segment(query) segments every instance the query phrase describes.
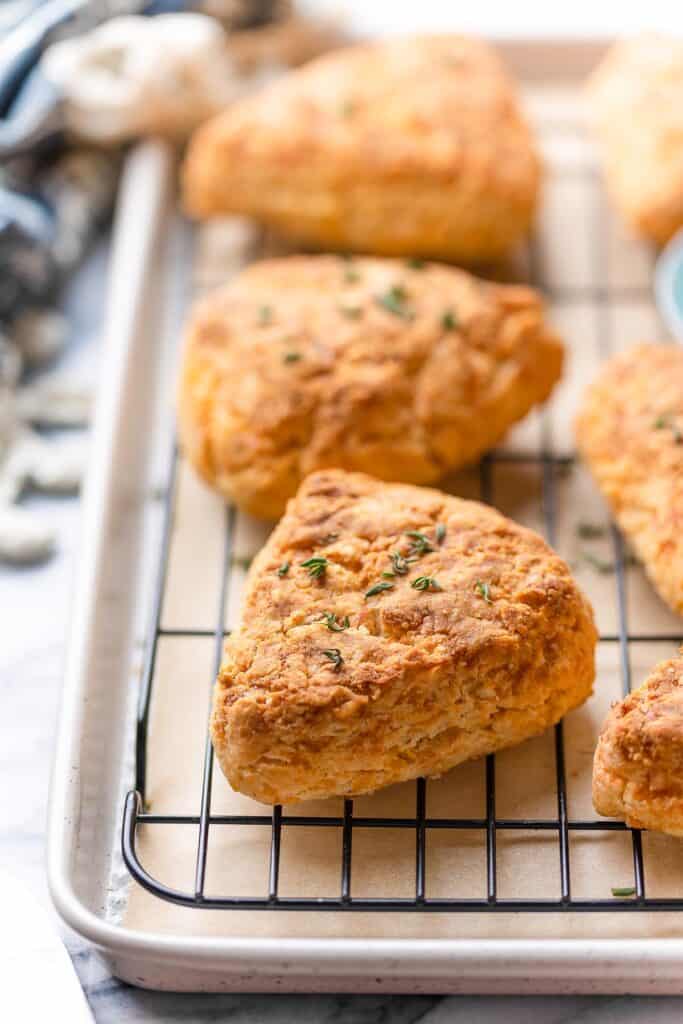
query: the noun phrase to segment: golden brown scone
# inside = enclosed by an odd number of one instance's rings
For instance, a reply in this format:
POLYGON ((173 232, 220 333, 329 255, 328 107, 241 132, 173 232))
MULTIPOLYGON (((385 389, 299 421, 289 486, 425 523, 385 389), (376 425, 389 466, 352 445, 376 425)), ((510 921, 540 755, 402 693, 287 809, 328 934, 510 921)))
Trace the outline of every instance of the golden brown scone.
POLYGON ((344 48, 312 62, 207 122, 192 139, 184 171, 185 205, 192 214, 202 217, 231 213, 247 214, 300 240, 328 249, 346 249, 386 255, 423 255, 470 263, 489 261, 506 252, 527 230, 534 214, 541 170, 532 135, 520 112, 514 87, 494 52, 484 42, 456 36, 399 39, 344 48))
POLYGON ((302 256, 255 263, 229 285, 201 302, 191 318, 180 389, 180 432, 184 451, 205 479, 253 515, 276 519, 306 473, 329 465, 369 472, 382 478, 418 483, 432 482, 494 445, 511 425, 548 396, 561 371, 562 345, 545 322, 539 296, 527 287, 489 284, 451 267, 435 264, 411 266, 401 261, 364 258, 348 261, 332 256, 302 256))
POLYGON ((251 568, 241 626, 228 641, 214 696, 212 735, 216 755, 233 788, 266 803, 290 802, 335 795, 360 794, 421 775, 436 776, 464 760, 487 754, 540 733, 586 699, 592 689, 596 637, 591 608, 572 579, 566 564, 534 533, 513 523, 490 507, 410 485, 388 485, 364 475, 329 469, 309 476, 251 568))
POLYGON ((637 346, 610 360, 586 394, 577 422, 578 445, 615 517, 660 595, 677 613, 683 613, 683 349, 673 344, 647 344, 637 346))
POLYGON ((651 829, 683 837, 683 657, 679 656, 656 666, 644 684, 612 707, 601 733, 595 755, 593 771, 593 803, 599 814, 623 819, 630 827, 651 829))
POLYGON ((614 45, 589 81, 588 94, 590 111, 603 152, 607 186, 621 214, 634 231, 661 244, 667 241, 683 223, 683 41, 670 36, 644 35, 614 45))

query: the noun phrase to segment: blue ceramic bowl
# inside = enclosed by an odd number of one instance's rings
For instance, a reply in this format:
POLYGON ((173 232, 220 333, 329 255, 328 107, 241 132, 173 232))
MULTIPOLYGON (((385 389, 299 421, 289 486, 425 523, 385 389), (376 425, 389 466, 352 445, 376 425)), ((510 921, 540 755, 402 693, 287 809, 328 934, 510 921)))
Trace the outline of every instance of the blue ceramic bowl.
POLYGON ((657 303, 661 314, 668 328, 676 339, 683 344, 683 228, 671 240, 662 252, 657 262, 654 283, 657 303))

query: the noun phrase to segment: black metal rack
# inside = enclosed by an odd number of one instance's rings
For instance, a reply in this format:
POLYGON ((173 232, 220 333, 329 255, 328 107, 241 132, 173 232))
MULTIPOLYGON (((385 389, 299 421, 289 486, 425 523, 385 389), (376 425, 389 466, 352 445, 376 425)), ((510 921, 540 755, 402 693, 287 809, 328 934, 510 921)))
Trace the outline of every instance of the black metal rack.
MULTIPOLYGON (((207 730, 200 807, 195 815, 157 815, 144 811, 147 755, 147 732, 158 638, 166 634, 215 637, 214 678, 218 670, 225 636, 224 622, 235 515, 231 508, 225 512, 223 574, 214 630, 162 630, 160 620, 172 526, 177 456, 174 450, 167 493, 160 565, 154 600, 154 624, 151 631, 139 709, 137 736, 136 787, 125 800, 122 840, 123 858, 134 880, 158 897, 184 906, 211 909, 290 911, 476 912, 618 912, 683 910, 683 898, 648 898, 641 833, 618 821, 568 817, 563 724, 554 727, 554 746, 557 811, 554 817, 513 819, 496 816, 495 755, 486 757, 485 817, 434 817, 426 815, 428 780, 416 780, 414 814, 406 817, 375 817, 355 815, 353 799, 344 800, 342 815, 287 815, 277 805, 270 814, 217 815, 210 812, 214 756, 207 730), (415 843, 415 893, 409 897, 356 897, 352 895, 354 836, 364 829, 399 829, 413 832, 415 843), (267 891, 249 896, 205 894, 207 856, 212 829, 270 826, 270 849, 267 891), (503 898, 498 895, 496 846, 499 833, 545 832, 557 835, 560 886, 557 898, 503 898), (570 834, 598 832, 630 832, 633 864, 633 896, 587 899, 572 896, 570 834), (340 835, 339 894, 327 897, 281 896, 279 889, 282 832, 302 827, 337 830, 340 835), (427 895, 426 838, 431 830, 477 830, 485 837, 486 895, 482 898, 432 898, 427 895), (179 891, 150 876, 135 852, 137 826, 161 828, 173 824, 195 826, 198 832, 194 891, 179 891)), ((540 454, 527 456, 494 451, 482 460, 479 471, 482 501, 495 504, 491 473, 497 463, 516 462, 533 465, 540 471, 545 535, 551 546, 556 538, 557 480, 573 463, 573 458, 552 455, 549 424, 545 420, 540 454)), ((629 632, 626 595, 624 545, 617 528, 609 527, 615 570, 618 631, 600 636, 601 642, 618 645, 623 694, 632 689, 629 645, 654 641, 681 643, 681 636, 629 632)), ((608 305, 612 294, 607 287, 593 287, 588 295, 600 318, 601 343, 606 353, 610 351, 608 305)), ((537 286, 544 288, 539 273, 531 273, 537 286)), ((605 256, 596 245, 596 262, 605 256)))

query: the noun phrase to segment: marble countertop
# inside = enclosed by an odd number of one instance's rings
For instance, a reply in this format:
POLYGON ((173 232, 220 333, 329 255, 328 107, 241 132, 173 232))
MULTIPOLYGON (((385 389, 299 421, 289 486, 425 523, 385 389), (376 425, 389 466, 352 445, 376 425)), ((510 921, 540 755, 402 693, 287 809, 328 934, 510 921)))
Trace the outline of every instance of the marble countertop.
MULTIPOLYGON (((60 530, 59 553, 42 566, 20 570, 0 566, 0 603, 3 624, 0 657, 0 775, 4 785, 3 813, 0 819, 0 865, 25 882, 45 905, 48 901, 44 867, 45 828, 48 782, 61 681, 72 579, 79 552, 79 501, 70 499, 31 499, 37 511, 47 511, 60 530)), ((203 1022, 227 1020, 237 1023, 279 1024, 290 1021, 345 1024, 441 1024, 459 1019, 468 1024, 524 1024, 581 1021, 585 1024, 644 1022, 659 1024, 678 1022, 683 1014, 683 998, 549 997, 314 996, 186 995, 146 992, 124 985, 111 976, 87 944, 58 924, 97 1022, 127 1023, 176 1021, 203 1022)), ((74 281, 64 301, 74 334, 67 359, 82 361, 86 373, 94 373, 107 253, 104 245, 74 281)), ((12 928, 12 922, 4 918, 0 927, 12 928)), ((35 977, 41 978, 40 962, 35 964, 35 977)))

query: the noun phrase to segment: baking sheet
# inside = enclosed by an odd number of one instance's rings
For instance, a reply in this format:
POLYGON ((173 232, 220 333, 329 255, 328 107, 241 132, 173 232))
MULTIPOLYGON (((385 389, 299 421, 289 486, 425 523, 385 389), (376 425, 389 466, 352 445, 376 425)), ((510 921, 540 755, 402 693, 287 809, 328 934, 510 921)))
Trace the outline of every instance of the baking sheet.
MULTIPOLYGON (((607 209, 591 148, 582 134, 575 90, 554 84, 552 88, 527 90, 526 101, 542 140, 548 169, 544 204, 535 241, 505 273, 513 277, 531 267, 546 292, 552 316, 568 344, 565 378, 549 405, 545 421, 535 413, 512 431, 503 450, 538 455, 545 430, 555 454, 573 453, 571 423, 581 391, 607 353, 662 334, 651 299, 652 252, 626 237, 607 209)), ((683 917, 674 913, 405 914, 266 911, 205 911, 166 903, 132 883, 122 920, 127 929, 186 936, 452 938, 605 938, 680 936, 683 917)), ((212 637, 166 636, 159 639, 150 725, 147 799, 154 814, 198 814, 214 647, 212 637)), ((215 629, 223 548, 224 506, 181 461, 178 473, 173 537, 161 621, 163 629, 215 629)), ((609 538, 584 541, 576 533, 580 522, 607 524, 606 510, 584 469, 577 465, 558 480, 557 546, 593 603, 601 634, 618 634, 616 575, 598 571, 585 554, 610 561, 609 538)), ((595 695, 564 721, 569 818, 595 817, 590 800, 591 761, 596 739, 610 702, 622 696, 619 644, 600 642, 595 695)), ((553 731, 496 757, 496 815, 505 818, 557 817, 553 731)), ((267 892, 271 826, 210 826, 206 895, 262 896, 267 892)), ((352 896, 414 896, 415 838, 411 829, 364 829, 354 825, 352 896)), ((283 827, 279 893, 283 896, 338 895, 341 857, 341 828, 283 827)), ((500 897, 560 897, 558 833, 498 831, 498 890, 500 897)), ((427 830, 426 896, 486 896, 485 831, 427 830)), ((612 887, 633 885, 632 841, 629 832, 569 832, 572 897, 610 898, 612 887)), ((656 662, 675 653, 676 645, 662 638, 680 633, 681 623, 657 598, 637 565, 626 567, 627 612, 630 628, 655 639, 629 645, 633 686, 638 685, 656 662)), ((281 247, 238 220, 206 225, 197 234, 194 264, 194 293, 223 281, 245 260, 281 247)), ((138 854, 143 865, 159 881, 187 892, 193 889, 198 827, 159 824, 138 827, 138 854)), ((492 501, 506 514, 542 532, 541 481, 538 464, 495 464, 492 501)), ((427 785, 427 816, 485 816, 484 761, 464 765, 427 785)), ((642 834, 647 896, 683 896, 683 844, 673 838, 642 834)), ((225 626, 235 626, 245 573, 239 562, 255 553, 267 536, 268 528, 240 514, 237 518, 225 626)), ((415 785, 405 784, 354 801, 354 814, 391 817, 415 815, 415 785)), ((217 766, 213 776, 213 814, 266 814, 271 810, 231 791, 217 766)), ((478 471, 470 469, 447 482, 445 489, 466 497, 479 497, 478 471)), ((342 814, 341 799, 285 808, 286 814, 342 814)))

